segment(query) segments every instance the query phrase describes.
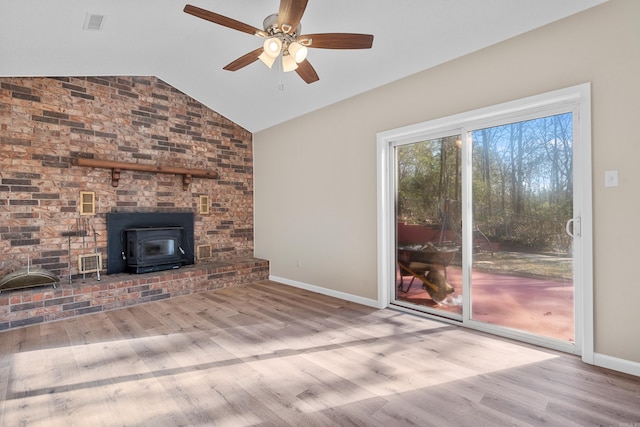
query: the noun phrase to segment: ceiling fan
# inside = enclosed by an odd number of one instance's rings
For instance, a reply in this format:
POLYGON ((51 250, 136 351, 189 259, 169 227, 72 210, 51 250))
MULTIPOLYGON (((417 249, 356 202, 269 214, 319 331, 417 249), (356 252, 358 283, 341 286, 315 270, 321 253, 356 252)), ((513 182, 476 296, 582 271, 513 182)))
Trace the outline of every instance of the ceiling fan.
POLYGON ((305 82, 309 84, 319 80, 317 73, 306 58, 308 48, 341 49, 367 49, 372 47, 373 35, 348 33, 335 33, 301 34, 301 27, 300 22, 309 0, 281 0, 278 13, 270 15, 263 21, 263 30, 233 19, 192 5, 185 5, 184 12, 211 22, 265 39, 263 46, 240 57, 222 68, 229 71, 236 71, 254 62, 259 59, 270 68, 280 56, 283 72, 295 71, 305 82))

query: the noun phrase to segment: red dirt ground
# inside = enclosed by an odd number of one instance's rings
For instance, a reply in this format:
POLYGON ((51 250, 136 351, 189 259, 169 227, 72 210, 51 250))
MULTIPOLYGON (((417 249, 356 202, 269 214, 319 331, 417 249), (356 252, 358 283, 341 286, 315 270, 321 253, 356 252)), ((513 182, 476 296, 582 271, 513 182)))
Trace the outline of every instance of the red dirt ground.
MULTIPOLYGON (((479 321, 507 327, 565 341, 574 341, 573 302, 574 295, 572 282, 475 271, 472 277, 472 319, 479 321)), ((457 290, 440 304, 435 303, 422 288, 422 283, 415 279, 407 293, 397 291, 397 299, 447 312, 462 314, 462 284, 461 269, 451 266, 446 269, 448 282, 457 290)), ((403 284, 405 289, 412 277, 405 275, 403 284)))

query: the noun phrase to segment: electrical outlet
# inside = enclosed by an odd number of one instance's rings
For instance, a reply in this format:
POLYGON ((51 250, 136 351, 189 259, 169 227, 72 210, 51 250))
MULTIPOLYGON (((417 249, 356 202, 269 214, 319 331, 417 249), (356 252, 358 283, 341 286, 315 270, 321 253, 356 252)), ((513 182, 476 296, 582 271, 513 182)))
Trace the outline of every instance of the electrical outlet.
POLYGON ((605 171, 605 187, 617 187, 619 182, 618 179, 618 171, 616 170, 608 170, 610 171, 605 171))
POLYGON ((301 259, 298 259, 297 263, 298 267, 299 268, 303 267, 302 266, 302 262, 301 259))

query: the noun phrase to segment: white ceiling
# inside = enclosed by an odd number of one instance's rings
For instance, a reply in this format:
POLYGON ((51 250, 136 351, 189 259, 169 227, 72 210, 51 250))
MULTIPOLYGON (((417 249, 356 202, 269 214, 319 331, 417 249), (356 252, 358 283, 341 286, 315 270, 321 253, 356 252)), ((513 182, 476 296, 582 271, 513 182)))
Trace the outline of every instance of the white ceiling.
POLYGON ((493 44, 602 3, 606 0, 310 0, 302 20, 302 33, 347 32, 374 34, 373 48, 369 50, 340 50, 310 49, 308 59, 320 77, 319 81, 309 85, 303 82, 295 72, 283 74, 274 67, 272 71, 258 61, 236 72, 223 71, 223 66, 261 45, 262 39, 199 19, 181 11, 187 2, 259 28, 267 15, 277 12, 280 0, 2 0, 0 7, 0 76, 62 76, 127 75, 156 76, 252 132, 258 131, 493 44), (102 31, 83 31, 86 13, 106 15, 102 31))

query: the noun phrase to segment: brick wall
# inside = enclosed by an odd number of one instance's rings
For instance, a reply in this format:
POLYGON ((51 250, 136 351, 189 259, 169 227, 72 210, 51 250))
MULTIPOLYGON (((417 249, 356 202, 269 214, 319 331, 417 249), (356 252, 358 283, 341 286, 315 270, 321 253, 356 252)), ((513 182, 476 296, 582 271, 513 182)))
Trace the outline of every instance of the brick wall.
POLYGON ((166 211, 195 213, 195 245, 210 244, 216 260, 253 255, 253 197, 252 134, 155 77, 63 77, 58 78, 0 78, 0 278, 13 269, 26 266, 29 257, 32 265, 40 266, 62 277, 68 276, 68 234, 72 235, 72 274, 77 278, 77 255, 94 251, 92 234, 88 235, 84 246, 77 230, 79 191, 94 191, 97 215, 90 217, 89 224, 96 229, 97 245, 106 266, 106 212, 166 211), (193 178, 187 191, 182 190, 182 176, 122 170, 118 188, 111 186, 111 170, 74 166, 74 159, 79 157, 216 171, 219 175, 218 180, 193 178), (211 201, 210 214, 200 215, 197 208, 200 195, 208 195, 211 201))

